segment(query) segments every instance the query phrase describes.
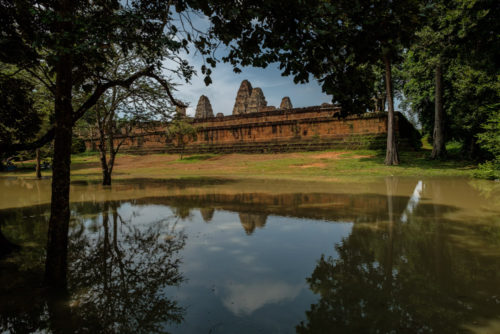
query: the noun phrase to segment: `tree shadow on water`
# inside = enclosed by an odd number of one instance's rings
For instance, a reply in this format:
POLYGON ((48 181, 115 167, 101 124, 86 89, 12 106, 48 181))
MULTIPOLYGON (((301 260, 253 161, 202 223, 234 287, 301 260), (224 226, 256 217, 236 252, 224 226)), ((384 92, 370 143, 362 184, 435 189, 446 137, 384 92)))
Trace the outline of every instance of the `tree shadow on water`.
MULTIPOLYGON (((307 282, 311 291, 319 296, 319 300, 306 311, 306 320, 296 325, 296 332, 301 334, 312 333, 468 333, 472 326, 487 328, 500 320, 500 253, 483 252, 477 248, 465 247, 456 236, 481 240, 482 247, 487 248, 493 245, 488 235, 495 229, 500 233, 500 226, 491 221, 487 230, 478 230, 476 224, 446 218, 450 208, 432 203, 416 206, 411 210, 405 209, 406 215, 397 215, 390 196, 395 187, 393 182, 388 182, 387 218, 373 224, 354 224, 352 232, 334 247, 336 256, 321 256, 307 282)), ((440 188, 435 184, 429 184, 426 192, 440 193, 440 188)))
POLYGON ((179 268, 181 260, 178 254, 185 244, 185 236, 182 231, 177 229, 175 221, 170 218, 157 220, 149 224, 138 226, 123 219, 119 213, 119 205, 115 202, 99 204, 92 203, 90 208, 83 205, 82 219, 75 218, 72 223, 68 256, 68 291, 48 291, 43 284, 43 256, 35 257, 28 247, 24 247, 19 253, 0 263, 1 276, 0 293, 0 332, 23 333, 42 331, 57 333, 167 333, 166 326, 181 323, 186 310, 168 296, 169 287, 179 286, 184 280, 179 268), (34 263, 26 264, 29 259, 34 263))

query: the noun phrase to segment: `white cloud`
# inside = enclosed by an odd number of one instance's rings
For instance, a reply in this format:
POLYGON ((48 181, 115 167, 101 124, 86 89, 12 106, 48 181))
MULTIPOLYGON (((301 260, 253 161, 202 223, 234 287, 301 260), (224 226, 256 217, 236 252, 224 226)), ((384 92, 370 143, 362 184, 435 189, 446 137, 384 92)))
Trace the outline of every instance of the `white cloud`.
POLYGON ((241 284, 237 284, 229 285, 226 289, 226 295, 223 299, 223 305, 235 315, 249 315, 260 308, 267 304, 271 304, 295 299, 303 288, 303 284, 293 285, 283 282, 257 282, 259 283, 241 284))

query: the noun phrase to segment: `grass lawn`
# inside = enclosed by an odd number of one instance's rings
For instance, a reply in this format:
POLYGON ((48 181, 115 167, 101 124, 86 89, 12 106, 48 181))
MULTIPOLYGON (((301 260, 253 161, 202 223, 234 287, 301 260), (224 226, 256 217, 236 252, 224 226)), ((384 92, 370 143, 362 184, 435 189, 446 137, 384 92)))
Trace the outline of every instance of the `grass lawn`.
MULTIPOLYGON (((350 179, 385 176, 472 176, 472 172, 476 168, 475 164, 469 161, 454 159, 443 161, 436 161, 428 159, 430 151, 425 148, 417 152, 413 151, 400 152, 401 162, 400 166, 384 166, 385 151, 368 150, 340 150, 313 152, 302 152, 271 154, 227 154, 223 155, 209 154, 187 155, 181 161, 178 155, 165 154, 141 155, 118 154, 113 175, 113 179, 144 178, 222 177, 243 178, 259 178, 309 180, 325 180, 350 179)), ((72 156, 72 180, 99 180, 101 176, 98 153, 85 153, 72 156)), ((21 168, 13 172, 4 172, 0 174, 4 176, 34 176, 34 161, 27 161, 19 164, 21 168)), ((43 171, 43 175, 48 176, 51 171, 43 171)))

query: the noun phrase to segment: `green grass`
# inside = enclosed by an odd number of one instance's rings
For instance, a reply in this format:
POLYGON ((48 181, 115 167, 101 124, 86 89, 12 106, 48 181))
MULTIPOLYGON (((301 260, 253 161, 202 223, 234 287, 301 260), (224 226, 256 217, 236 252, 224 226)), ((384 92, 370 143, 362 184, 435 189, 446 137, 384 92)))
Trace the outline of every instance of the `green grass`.
MULTIPOLYGON (((158 178, 214 177, 281 179, 322 180, 345 178, 354 179, 359 178, 389 176, 412 176, 416 177, 435 176, 461 176, 468 177, 472 176, 477 166, 470 161, 453 158, 445 161, 429 160, 430 150, 404 151, 400 153, 401 164, 397 166, 388 166, 384 164, 385 152, 376 150, 343 150, 341 151, 303 152, 280 154, 233 154, 229 155, 205 154, 186 155, 181 161, 178 155, 159 154, 147 156, 133 156, 125 154, 119 154, 117 158, 118 163, 122 157, 125 162, 116 166, 113 173, 114 179, 131 178, 158 178)), ((72 180, 98 180, 101 176, 99 165, 99 155, 95 153, 72 155, 72 180)), ((34 168, 27 168, 13 172, 0 173, 0 175, 33 176, 34 168)), ((43 171, 43 175, 50 176, 50 171, 43 171)), ((28 162, 23 164, 28 167, 28 162)))
POLYGON ((448 161, 437 161, 428 159, 428 152, 403 152, 400 154, 401 158, 401 164, 397 166, 387 166, 384 164, 385 152, 364 150, 362 151, 353 151, 346 154, 342 154, 340 159, 320 159, 314 160, 319 165, 305 168, 299 171, 288 168, 290 165, 300 167, 311 163, 311 160, 307 159, 308 154, 306 153, 303 158, 275 160, 260 162, 254 162, 249 166, 251 170, 255 170, 267 174, 272 174, 276 175, 281 174, 311 176, 333 177, 352 176, 386 176, 390 175, 407 176, 470 176, 476 166, 467 161, 450 160, 448 161), (370 157, 356 157, 362 155, 370 155, 370 157))

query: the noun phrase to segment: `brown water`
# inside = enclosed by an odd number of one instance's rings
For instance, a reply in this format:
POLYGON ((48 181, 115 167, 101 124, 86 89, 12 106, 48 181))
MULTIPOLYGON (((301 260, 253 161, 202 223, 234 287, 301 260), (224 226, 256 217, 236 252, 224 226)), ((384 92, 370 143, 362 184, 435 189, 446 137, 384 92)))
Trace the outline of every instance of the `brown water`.
POLYGON ((42 286, 44 251, 49 213, 50 180, 4 179, 0 180, 0 257, 0 333, 60 332, 113 333, 453 333, 461 332, 500 333, 500 183, 459 178, 427 179, 405 178, 383 178, 367 182, 333 183, 215 179, 157 180, 137 180, 118 182, 109 189, 96 184, 74 183, 71 189, 72 210, 69 257, 69 298, 62 304, 52 302, 42 286), (20 247, 7 254, 1 242, 20 247))

